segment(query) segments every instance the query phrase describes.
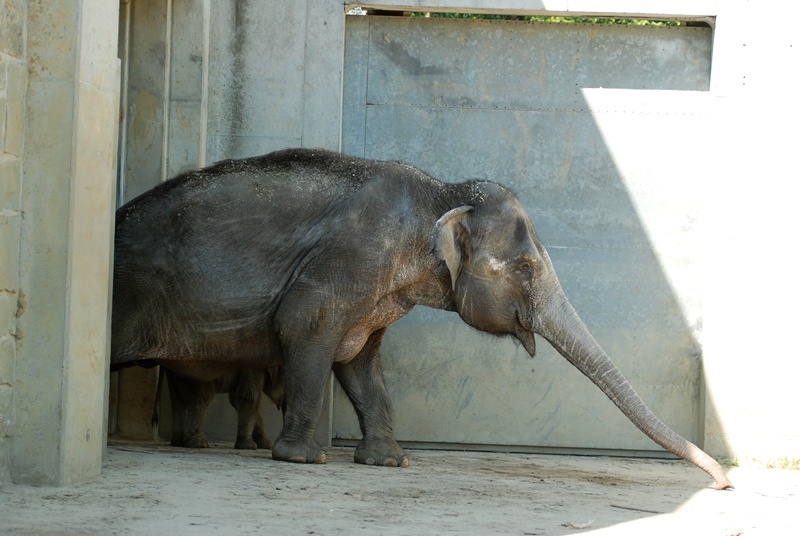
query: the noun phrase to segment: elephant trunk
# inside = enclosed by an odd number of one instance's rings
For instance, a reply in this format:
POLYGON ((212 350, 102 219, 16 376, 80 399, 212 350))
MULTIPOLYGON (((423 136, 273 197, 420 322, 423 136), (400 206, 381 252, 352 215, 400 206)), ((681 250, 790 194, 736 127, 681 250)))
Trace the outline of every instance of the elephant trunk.
POLYGON ((715 488, 720 489, 734 488, 719 464, 701 449, 675 432, 661 421, 647 406, 591 334, 559 287, 557 294, 561 299, 550 300, 549 311, 545 312, 540 332, 553 346, 556 350, 600 388, 628 419, 654 441, 668 451, 694 464, 709 474, 715 481, 715 488))

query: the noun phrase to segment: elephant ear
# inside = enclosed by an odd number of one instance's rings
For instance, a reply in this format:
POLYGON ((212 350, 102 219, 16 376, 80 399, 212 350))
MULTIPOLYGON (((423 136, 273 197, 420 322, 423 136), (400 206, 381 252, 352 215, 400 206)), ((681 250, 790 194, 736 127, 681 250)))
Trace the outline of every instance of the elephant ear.
POLYGON ((466 214, 474 208, 470 206, 460 206, 449 211, 439 218, 434 227, 431 239, 431 251, 438 259, 444 261, 450 273, 453 291, 455 289, 456 280, 460 272, 462 264, 462 255, 469 236, 469 229, 464 220, 466 214))

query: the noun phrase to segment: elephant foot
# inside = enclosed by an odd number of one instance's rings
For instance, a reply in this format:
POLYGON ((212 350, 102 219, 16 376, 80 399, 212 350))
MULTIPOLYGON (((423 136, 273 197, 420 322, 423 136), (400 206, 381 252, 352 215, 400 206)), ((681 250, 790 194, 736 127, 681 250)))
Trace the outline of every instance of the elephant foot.
POLYGON ((409 467, 409 461, 407 456, 402 448, 393 438, 380 438, 382 439, 362 440, 356 448, 354 458, 355 462, 368 465, 384 466, 389 467, 401 467, 405 468, 409 467))
POLYGON ((190 448, 209 448, 209 443, 204 435, 198 435, 187 438, 184 438, 183 444, 179 446, 190 448))
POLYGON ((209 443, 203 435, 186 438, 182 436, 178 437, 171 437, 170 445, 175 447, 194 448, 209 448, 209 443))
POLYGON ((241 438, 237 438, 234 447, 237 449, 253 450, 258 449, 271 449, 273 445, 269 438, 264 435, 254 434, 252 438, 248 437, 241 438))
POLYGON ((272 449, 273 445, 270 439, 266 435, 262 434, 257 434, 257 433, 253 435, 253 440, 259 449, 272 449))
POLYGON ((312 463, 323 464, 327 463, 327 454, 314 442, 291 441, 281 438, 276 441, 272 448, 272 456, 274 460, 287 461, 297 463, 312 463))
POLYGON ((234 445, 235 449, 250 450, 254 450, 258 448, 257 443, 250 438, 241 438, 236 441, 234 445))

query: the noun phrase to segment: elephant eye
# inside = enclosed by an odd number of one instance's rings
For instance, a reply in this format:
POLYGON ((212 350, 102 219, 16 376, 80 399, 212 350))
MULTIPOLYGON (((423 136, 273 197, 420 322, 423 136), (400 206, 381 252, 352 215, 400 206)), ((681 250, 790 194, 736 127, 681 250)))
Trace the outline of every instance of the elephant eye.
POLYGON ((532 270, 531 264, 526 261, 522 261, 524 262, 519 263, 517 267, 517 269, 521 272, 526 274, 530 274, 532 270))

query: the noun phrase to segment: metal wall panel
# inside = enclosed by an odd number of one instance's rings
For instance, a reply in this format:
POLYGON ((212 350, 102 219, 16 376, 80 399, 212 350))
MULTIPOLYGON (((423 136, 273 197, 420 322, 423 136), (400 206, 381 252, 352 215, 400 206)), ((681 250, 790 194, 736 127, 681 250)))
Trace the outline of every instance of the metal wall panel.
MULTIPOLYGON (((412 162, 446 182, 480 177, 507 184, 519 194, 552 258, 566 292, 593 333, 655 412, 678 432, 696 442, 702 435, 702 420, 699 280, 702 273, 700 231, 704 136, 703 104, 709 84, 712 34, 710 28, 655 28, 389 17, 348 17, 346 28, 343 152, 412 162)), ((604 395, 542 340, 535 361, 510 340, 490 337, 469 328, 454 314, 418 308, 387 331, 383 354, 386 378, 395 409, 397 438, 402 441, 531 447, 652 450, 659 448, 630 424, 604 395)), ((346 397, 337 389, 334 401, 334 438, 358 439, 358 427, 346 397)))

